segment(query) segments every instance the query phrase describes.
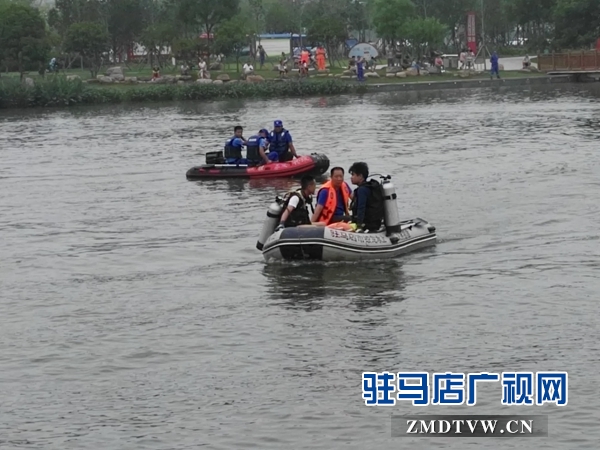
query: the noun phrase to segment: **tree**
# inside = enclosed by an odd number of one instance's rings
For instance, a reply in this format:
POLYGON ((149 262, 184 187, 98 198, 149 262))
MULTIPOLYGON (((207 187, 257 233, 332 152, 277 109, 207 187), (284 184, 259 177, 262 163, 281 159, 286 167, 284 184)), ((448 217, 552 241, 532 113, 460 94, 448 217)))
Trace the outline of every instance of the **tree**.
POLYGON ((107 30, 110 36, 112 47, 114 62, 117 62, 117 56, 120 60, 121 53, 134 43, 141 33, 144 28, 144 17, 141 0, 106 0, 106 10, 107 30))
POLYGON ((406 25, 411 18, 415 16, 415 5, 409 0, 375 0, 373 7, 373 22, 378 35, 389 42, 395 47, 397 41, 401 40, 406 38, 406 25))
POLYGON ((78 22, 100 22, 103 18, 103 6, 99 0, 55 0, 55 4, 54 8, 50 9, 48 13, 48 24, 57 31, 63 38, 71 24, 78 22))
POLYGON ((466 25, 466 18, 469 11, 478 10, 475 0, 428 0, 431 2, 427 6, 428 15, 438 18, 440 22, 446 25, 450 32, 450 37, 451 41, 454 45, 456 51, 458 52, 462 46, 457 33, 460 25, 466 25))
POLYGON ((507 17, 510 21, 519 25, 527 34, 529 45, 538 48, 543 47, 546 40, 551 34, 551 29, 550 25, 553 21, 553 15, 557 2, 556 0, 510 0, 506 2, 506 11, 507 17))
POLYGON ((184 24, 191 28, 193 32, 205 31, 209 37, 217 26, 238 13, 239 9, 239 0, 181 0, 178 11, 178 19, 184 24))
POLYGON ((406 31, 408 40, 417 53, 417 58, 421 58, 427 49, 432 49, 441 44, 447 31, 446 26, 440 23, 438 19, 430 17, 425 19, 421 18, 417 18, 410 21, 406 24, 406 31))
POLYGON ((150 64, 154 67, 153 56, 157 55, 157 62, 160 67, 161 63, 160 61, 161 49, 168 46, 173 47, 173 44, 176 40, 177 32, 171 23, 156 23, 158 24, 151 25, 146 28, 140 33, 139 42, 141 44, 146 48, 150 57, 150 64))
POLYGON ((343 17, 335 14, 327 13, 311 20, 308 25, 307 30, 308 39, 312 42, 316 43, 320 43, 324 45, 331 65, 335 54, 335 49, 343 45, 348 36, 348 32, 346 26, 346 22, 343 17))
POLYGON ((230 56, 234 55, 236 59, 236 69, 239 73, 239 61, 241 50, 245 47, 248 40, 248 33, 251 32, 250 28, 246 19, 242 15, 237 15, 222 23, 216 31, 215 42, 215 51, 218 53, 222 53, 226 56, 230 56))
POLYGON ((39 71, 43 68, 48 59, 49 46, 46 35, 45 21, 41 16, 39 10, 19 3, 6 3, 0 6, 0 56, 4 62, 14 64, 19 72, 22 81, 26 64, 37 64, 39 71))
POLYGON ((65 46, 66 50, 70 52, 78 52, 82 57, 88 61, 92 77, 95 78, 100 68, 102 54, 108 51, 110 47, 108 34, 103 26, 97 23, 86 22, 72 24, 67 31, 65 46))
POLYGON ((266 9, 265 18, 265 31, 269 33, 287 33, 298 32, 299 26, 298 16, 296 14, 291 3, 275 3, 266 9))
POLYGON ((600 35, 600 2, 597 0, 558 0, 554 13, 556 28, 556 35, 557 43, 560 47, 567 48, 589 48, 597 40, 600 35))
POLYGON ((367 1, 353 0, 348 0, 348 6, 346 10, 348 18, 349 29, 358 33, 358 40, 362 42, 366 42, 366 32, 370 25, 370 13, 367 1))

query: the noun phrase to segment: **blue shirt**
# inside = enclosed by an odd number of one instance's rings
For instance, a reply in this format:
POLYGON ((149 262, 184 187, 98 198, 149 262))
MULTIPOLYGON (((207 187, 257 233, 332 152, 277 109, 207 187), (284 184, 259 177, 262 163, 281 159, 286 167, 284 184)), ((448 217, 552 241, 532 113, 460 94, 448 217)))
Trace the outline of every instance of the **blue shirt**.
MULTIPOLYGON (((337 200, 336 209, 333 216, 341 216, 345 215, 345 207, 342 193, 340 188, 336 189, 337 200)), ((329 193, 329 189, 325 188, 319 192, 317 200, 317 204, 320 205, 325 206, 329 193)))
POLYGON ((234 147, 239 147, 240 149, 243 145, 243 142, 241 138, 235 137, 230 140, 230 145, 234 147))

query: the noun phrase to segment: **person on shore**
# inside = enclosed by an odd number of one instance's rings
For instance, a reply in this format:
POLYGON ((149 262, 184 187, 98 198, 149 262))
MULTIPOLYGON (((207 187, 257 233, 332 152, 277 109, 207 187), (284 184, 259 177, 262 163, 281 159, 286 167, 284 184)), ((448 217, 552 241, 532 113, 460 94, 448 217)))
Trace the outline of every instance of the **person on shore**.
POLYGON ((330 170, 331 179, 321 187, 317 195, 317 204, 312 218, 312 222, 321 222, 327 225, 339 222, 348 222, 352 219, 349 214, 349 204, 352 193, 350 186, 344 180, 344 169, 340 167, 335 167, 330 170))
POLYGON ((364 59, 360 56, 356 62, 356 67, 357 79, 359 82, 363 82, 365 80, 364 75, 364 59))
POLYGON ((466 66, 466 51, 463 49, 460 53, 459 58, 460 66, 460 70, 464 70, 466 66))
POLYGON ((490 77, 492 80, 495 73, 497 77, 499 79, 500 79, 499 70, 499 59, 496 51, 494 51, 490 59, 491 67, 491 72, 490 77))
POLYGON ((266 52, 261 44, 258 47, 260 66, 261 71, 262 70, 267 56, 266 52))
POLYGON ((283 128, 283 124, 281 120, 276 120, 274 123, 274 129, 270 134, 268 139, 269 143, 269 148, 268 159, 272 161, 286 162, 298 157, 292 139, 292 137, 288 130, 283 128))
POLYGON ((356 162, 349 169, 352 184, 357 186, 353 193, 351 209, 352 211, 352 219, 351 226, 353 231, 378 231, 382 224, 384 216, 384 201, 383 194, 380 183, 376 180, 371 179, 367 181, 369 174, 369 169, 367 164, 363 162, 356 162))
POLYGON ((242 157, 242 150, 243 146, 247 144, 246 140, 243 137, 243 127, 239 126, 234 126, 234 136, 227 141, 224 148, 224 156, 226 160, 226 164, 247 164, 248 161, 242 157))
POLYGON ((286 63, 287 59, 285 57, 281 59, 279 63, 278 68, 280 78, 282 78, 287 77, 288 69, 286 63))
POLYGON ((356 71, 356 57, 354 56, 353 55, 349 61, 348 65, 347 70, 356 71))
POLYGON ((322 45, 319 45, 317 49, 316 56, 317 64, 319 72, 320 71, 324 71, 326 68, 326 52, 322 45))
POLYGON ((307 64, 305 65, 308 66, 310 59, 310 54, 307 48, 304 48, 301 53, 300 60, 301 65, 307 64))
POLYGON ((254 74, 254 69, 250 61, 247 61, 242 68, 244 79, 248 78, 246 77, 254 74))
POLYGON ((152 79, 152 81, 156 80, 160 78, 160 68, 157 66, 153 68, 152 79))
POLYGON ((469 49, 468 52, 466 60, 467 60, 467 67, 469 70, 473 70, 474 69, 474 65, 475 55, 471 49, 469 49))
POLYGON ((209 78, 206 61, 203 59, 201 57, 198 63, 198 79, 205 79, 209 78))
POLYGON ((262 128, 257 135, 252 136, 247 140, 246 147, 246 158, 249 162, 254 164, 263 162, 267 165, 273 162, 267 158, 266 152, 268 145, 268 130, 262 128))
POLYGON ((530 61, 530 59, 528 55, 525 55, 524 59, 523 60, 523 69, 529 69, 531 64, 530 61))
POLYGON ((308 207, 312 202, 312 196, 316 189, 316 183, 314 177, 306 175, 301 180, 301 189, 288 193, 284 205, 284 209, 278 226, 275 230, 275 232, 287 227, 295 227, 299 225, 311 225, 308 207))

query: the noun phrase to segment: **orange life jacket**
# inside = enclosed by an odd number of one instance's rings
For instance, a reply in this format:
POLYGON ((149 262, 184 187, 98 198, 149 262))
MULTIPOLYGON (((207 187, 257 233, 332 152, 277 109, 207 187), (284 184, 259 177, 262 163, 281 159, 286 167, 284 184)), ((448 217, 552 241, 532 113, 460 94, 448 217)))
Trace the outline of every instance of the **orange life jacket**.
MULTIPOLYGON (((331 181, 329 181, 323 185, 319 191, 319 192, 323 189, 328 189, 328 194, 326 202, 318 220, 319 221, 324 223, 329 224, 334 215, 337 208, 337 190, 332 187, 331 181)), ((341 187, 341 190, 344 204, 345 214, 348 214, 348 202, 352 193, 350 188, 346 182, 344 182, 341 187)))

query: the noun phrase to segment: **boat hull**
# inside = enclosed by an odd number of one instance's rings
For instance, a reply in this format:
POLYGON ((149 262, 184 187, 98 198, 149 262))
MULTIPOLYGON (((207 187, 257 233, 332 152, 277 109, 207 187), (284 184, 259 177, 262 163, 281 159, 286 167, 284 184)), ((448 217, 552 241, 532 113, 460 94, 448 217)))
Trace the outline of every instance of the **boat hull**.
POLYGON ((322 175, 328 170, 330 163, 328 157, 322 154, 313 153, 313 154, 299 157, 291 161, 281 163, 279 162, 257 166, 253 166, 220 164, 208 164, 193 167, 187 171, 186 176, 188 180, 216 178, 248 178, 252 179, 271 178, 280 178, 300 176, 309 174, 316 176, 322 175))
POLYGON ((435 227, 420 218, 403 222, 399 232, 387 236, 385 230, 374 233, 365 233, 345 232, 322 226, 303 226, 285 229, 272 234, 266 242, 262 250, 265 261, 288 260, 305 260, 344 261, 386 259, 394 258, 416 250, 435 245, 437 241, 435 227))

